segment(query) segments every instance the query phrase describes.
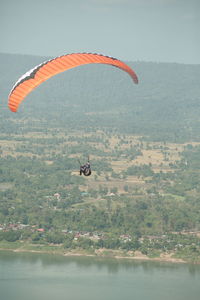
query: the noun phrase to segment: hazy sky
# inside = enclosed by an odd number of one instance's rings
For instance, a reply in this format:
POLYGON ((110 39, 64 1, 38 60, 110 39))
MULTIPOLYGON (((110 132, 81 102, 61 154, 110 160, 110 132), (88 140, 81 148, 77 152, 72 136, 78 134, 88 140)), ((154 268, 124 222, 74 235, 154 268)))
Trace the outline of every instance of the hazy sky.
POLYGON ((130 61, 142 60, 146 61, 192 63, 200 64, 200 0, 0 0, 0 52, 9 53, 15 53, 54 56, 75 52, 95 52, 113 56, 123 60, 130 61))

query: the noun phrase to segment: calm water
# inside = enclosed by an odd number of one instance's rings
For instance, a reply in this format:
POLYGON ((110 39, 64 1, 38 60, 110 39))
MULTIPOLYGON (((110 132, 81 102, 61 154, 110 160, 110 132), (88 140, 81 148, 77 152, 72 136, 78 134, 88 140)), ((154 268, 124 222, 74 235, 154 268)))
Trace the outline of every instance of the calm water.
POLYGON ((200 300, 200 266, 196 266, 183 264, 175 264, 144 262, 120 261, 109 259, 97 259, 80 257, 74 258, 49 255, 0 252, 0 300, 65 300, 98 300, 102 299, 107 300, 141 300, 145 299, 152 300, 200 300))

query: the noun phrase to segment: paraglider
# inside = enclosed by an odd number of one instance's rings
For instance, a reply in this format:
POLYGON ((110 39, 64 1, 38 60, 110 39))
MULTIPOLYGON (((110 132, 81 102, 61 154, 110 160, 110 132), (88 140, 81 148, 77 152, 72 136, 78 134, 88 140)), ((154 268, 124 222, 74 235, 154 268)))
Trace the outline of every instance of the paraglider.
POLYGON ((84 174, 82 175, 86 176, 90 176, 92 172, 91 173, 91 168, 89 158, 89 156, 88 159, 87 163, 83 165, 83 163, 82 165, 79 159, 78 161, 80 165, 80 175, 84 174))
POLYGON ((19 106, 24 99, 29 93, 43 82, 55 75, 78 66, 88 64, 105 64, 113 66, 118 68, 128 73, 136 84, 138 83, 138 79, 136 73, 127 65, 121 61, 115 58, 99 54, 87 53, 74 53, 57 57, 50 60, 44 62, 34 68, 30 70, 22 76, 18 80, 13 87, 9 95, 9 99, 8 104, 9 108, 12 112, 16 112, 18 110, 19 106))
MULTIPOLYGON (((136 85, 138 83, 138 79, 136 73, 126 64, 118 59, 100 54, 92 53, 71 53, 73 54, 68 54, 57 57, 44 62, 38 65, 24 74, 24 75, 20 77, 13 87, 9 95, 8 103, 9 109, 13 112, 17 112, 18 109, 21 103, 29 93, 43 82, 57 74, 82 65, 91 64, 104 64, 113 66, 122 70, 128 73, 133 80, 136 85)), ((88 162, 84 165, 80 164, 80 175, 91 176, 91 168, 90 163, 88 157, 88 162)))

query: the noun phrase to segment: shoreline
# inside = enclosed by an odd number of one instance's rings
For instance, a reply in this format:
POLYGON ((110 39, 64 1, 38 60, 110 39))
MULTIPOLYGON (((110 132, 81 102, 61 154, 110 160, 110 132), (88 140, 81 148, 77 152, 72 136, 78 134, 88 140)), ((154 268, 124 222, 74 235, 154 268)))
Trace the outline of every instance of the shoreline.
POLYGON ((185 260, 181 258, 176 258, 172 257, 172 254, 161 254, 160 257, 152 257, 152 258, 145 255, 144 255, 138 251, 135 251, 133 256, 125 255, 127 256, 119 255, 119 250, 118 253, 114 251, 116 250, 108 251, 110 253, 106 254, 105 255, 102 251, 106 249, 98 249, 101 251, 95 251, 95 253, 93 254, 86 253, 75 251, 68 251, 66 252, 50 250, 35 250, 31 249, 15 248, 17 249, 9 248, 0 248, 0 251, 7 251, 17 253, 28 253, 43 254, 60 255, 64 257, 85 257, 100 258, 107 259, 105 258, 110 258, 118 260, 122 260, 122 259, 126 260, 147 261, 168 263, 195 264, 200 264, 200 262, 193 262, 185 260))

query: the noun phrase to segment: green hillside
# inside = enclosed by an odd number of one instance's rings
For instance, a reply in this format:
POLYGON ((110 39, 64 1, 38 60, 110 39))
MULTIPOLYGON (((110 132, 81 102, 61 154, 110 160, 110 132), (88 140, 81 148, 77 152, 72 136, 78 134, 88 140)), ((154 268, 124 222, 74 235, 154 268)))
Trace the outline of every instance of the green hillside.
POLYGON ((11 125, 13 118, 19 119, 23 113, 23 118, 41 119, 46 121, 48 125, 53 127, 58 126, 69 128, 86 128, 93 127, 100 128, 105 127, 111 129, 115 128, 120 132, 149 136, 151 140, 169 141, 178 142, 200 140, 199 115, 199 90, 200 66, 196 65, 188 65, 172 63, 157 63, 131 62, 127 63, 137 72, 139 79, 139 85, 134 85, 128 75, 120 70, 109 66, 101 65, 95 65, 83 66, 68 71, 58 75, 50 79, 39 87, 26 98, 26 102, 21 106, 19 115, 14 116, 6 111, 7 101, 7 97, 11 88, 19 77, 33 67, 38 64, 50 58, 18 55, 12 55, 0 54, 1 72, 0 73, 1 97, 1 104, 3 107, 3 114, 7 113, 11 125))
POLYGON ((98 65, 83 66, 58 75, 44 83, 31 93, 25 100, 17 113, 11 113, 7 107, 8 94, 17 79, 24 73, 38 64, 49 58, 20 55, 0 54, 0 156, 0 248, 17 241, 46 246, 57 244, 64 249, 80 248, 94 251, 102 248, 129 251, 138 251, 150 256, 158 256, 163 252, 192 261, 199 261, 200 253, 200 172, 199 164, 200 146, 199 103, 200 87, 199 83, 200 66, 162 63, 128 62, 138 74, 140 85, 134 85, 126 73, 110 66, 98 65), (78 159, 85 161, 90 154, 93 174, 88 178, 80 177, 78 159))

